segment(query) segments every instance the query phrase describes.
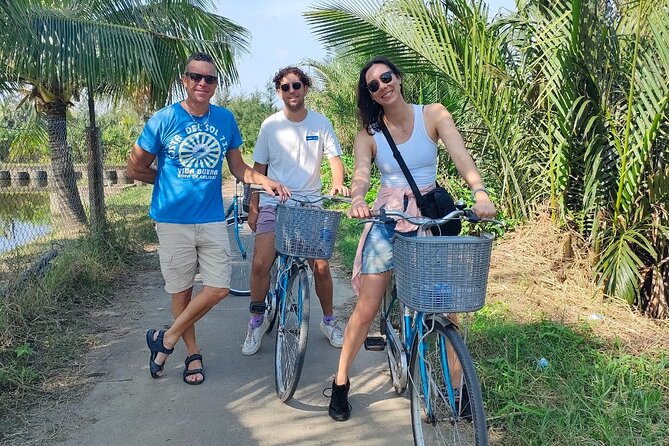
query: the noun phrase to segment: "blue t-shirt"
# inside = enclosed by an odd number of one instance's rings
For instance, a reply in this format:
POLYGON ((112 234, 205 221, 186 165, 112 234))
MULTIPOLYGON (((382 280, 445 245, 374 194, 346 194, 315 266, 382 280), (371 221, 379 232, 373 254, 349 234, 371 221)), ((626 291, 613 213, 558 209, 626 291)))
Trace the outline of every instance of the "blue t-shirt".
POLYGON ((210 104, 210 113, 202 117, 192 117, 177 103, 160 110, 148 121, 137 141, 137 145, 147 152, 156 155, 157 171, 149 215, 157 222, 187 224, 197 224, 224 221, 224 212, 222 194, 222 163, 227 150, 238 149, 242 142, 241 134, 232 113, 224 108, 210 104))

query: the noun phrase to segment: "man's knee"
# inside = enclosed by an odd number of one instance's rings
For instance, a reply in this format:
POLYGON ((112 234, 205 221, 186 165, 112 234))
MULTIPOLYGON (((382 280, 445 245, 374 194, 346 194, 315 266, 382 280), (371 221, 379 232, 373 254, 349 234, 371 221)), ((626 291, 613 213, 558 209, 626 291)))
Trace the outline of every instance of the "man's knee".
POLYGON ((229 293, 229 289, 227 288, 206 287, 203 291, 207 293, 208 298, 212 300, 214 304, 218 303, 226 297, 229 293))
POLYGON ((313 273, 316 280, 327 280, 331 281, 331 274, 329 264, 326 260, 315 260, 313 266, 313 273))
POLYGON ((254 256, 252 263, 252 270, 254 273, 267 274, 269 273, 272 264, 274 260, 274 255, 271 256, 267 255, 260 255, 259 256, 257 252, 254 256))

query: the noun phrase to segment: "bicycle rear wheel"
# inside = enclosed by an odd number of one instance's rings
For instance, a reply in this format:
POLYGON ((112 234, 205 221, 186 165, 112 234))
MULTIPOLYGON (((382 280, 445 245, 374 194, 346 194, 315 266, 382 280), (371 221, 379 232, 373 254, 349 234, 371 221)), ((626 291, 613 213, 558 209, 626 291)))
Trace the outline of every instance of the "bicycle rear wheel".
POLYGON ((398 395, 402 395, 407 387, 408 373, 408 368, 406 350, 403 345, 405 340, 405 329, 403 307, 400 302, 396 297, 397 291, 393 280, 388 286, 382 302, 382 315, 379 328, 382 335, 386 336, 386 349, 391 381, 395 391, 398 395))
POLYGON ((410 371, 411 410, 415 445, 469 445, 484 446, 488 444, 487 428, 480 387, 473 362, 464 342, 453 325, 447 323, 439 318, 425 320, 422 341, 417 332, 413 342, 410 371))
POLYGON ((309 285, 307 272, 305 267, 294 267, 291 272, 281 305, 277 330, 275 350, 275 381, 276 391, 281 401, 286 402, 292 398, 299 381, 306 352, 310 306, 309 297, 309 285))
POLYGON ((250 295, 250 278, 254 246, 255 235, 249 227, 245 219, 235 222, 234 218, 228 218, 227 223, 228 237, 231 250, 232 263, 231 264, 231 274, 230 293, 234 295, 246 296, 250 295), (238 233, 239 239, 237 238, 238 233))

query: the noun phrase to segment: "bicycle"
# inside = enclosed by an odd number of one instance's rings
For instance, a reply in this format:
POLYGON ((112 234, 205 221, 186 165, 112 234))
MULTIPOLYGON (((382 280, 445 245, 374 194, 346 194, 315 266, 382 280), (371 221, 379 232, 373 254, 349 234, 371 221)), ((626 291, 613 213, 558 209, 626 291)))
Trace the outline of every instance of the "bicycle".
MULTIPOLYGON (((397 233, 393 248, 394 276, 383 299, 380 326, 381 337, 368 337, 364 343, 367 350, 386 350, 393 387, 398 395, 402 395, 408 386, 410 394, 413 436, 416 445, 433 444, 486 446, 488 442, 486 421, 480 385, 471 356, 455 322, 447 314, 477 311, 485 305, 485 295, 493 237, 489 235, 448 237, 404 236, 397 233)), ((410 216, 402 212, 381 209, 378 216, 363 222, 384 223, 395 217, 406 220, 419 226, 419 234, 430 227, 457 218, 475 223, 482 222, 502 223, 491 219, 480 219, 460 202, 459 208, 440 219, 410 216)))
POLYGON ((246 296, 250 295, 250 278, 254 245, 255 235, 248 226, 248 204, 250 197, 250 185, 248 185, 236 180, 235 185, 235 192, 225 213, 226 222, 230 243, 232 260, 231 265, 231 273, 230 294, 241 296, 246 296))
POLYGON ((274 265, 270 273, 270 289, 265 300, 265 317, 269 319, 268 334, 273 328, 276 321, 277 327, 275 346, 275 386, 277 395, 281 401, 286 402, 292 398, 299 382, 306 352, 309 327, 310 291, 307 269, 309 259, 329 259, 333 253, 335 240, 342 212, 322 209, 314 205, 325 200, 350 203, 350 198, 323 195, 297 198, 294 193, 291 199, 296 205, 278 204, 276 211, 275 236, 275 247, 277 254, 274 265))

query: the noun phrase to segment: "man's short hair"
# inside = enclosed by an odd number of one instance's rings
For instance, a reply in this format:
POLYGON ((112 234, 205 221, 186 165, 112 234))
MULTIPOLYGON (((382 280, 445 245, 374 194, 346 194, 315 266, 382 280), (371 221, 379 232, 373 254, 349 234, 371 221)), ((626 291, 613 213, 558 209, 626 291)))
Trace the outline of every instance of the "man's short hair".
POLYGON ((202 61, 210 63, 215 66, 214 60, 212 56, 210 54, 202 52, 193 52, 188 58, 186 62, 185 67, 188 67, 191 61, 202 61))
POLYGON ((308 87, 312 87, 312 82, 310 77, 299 68, 294 66, 288 66, 278 71, 273 78, 273 82, 275 86, 275 89, 279 89, 281 82, 283 78, 290 74, 296 75, 303 84, 308 87))

